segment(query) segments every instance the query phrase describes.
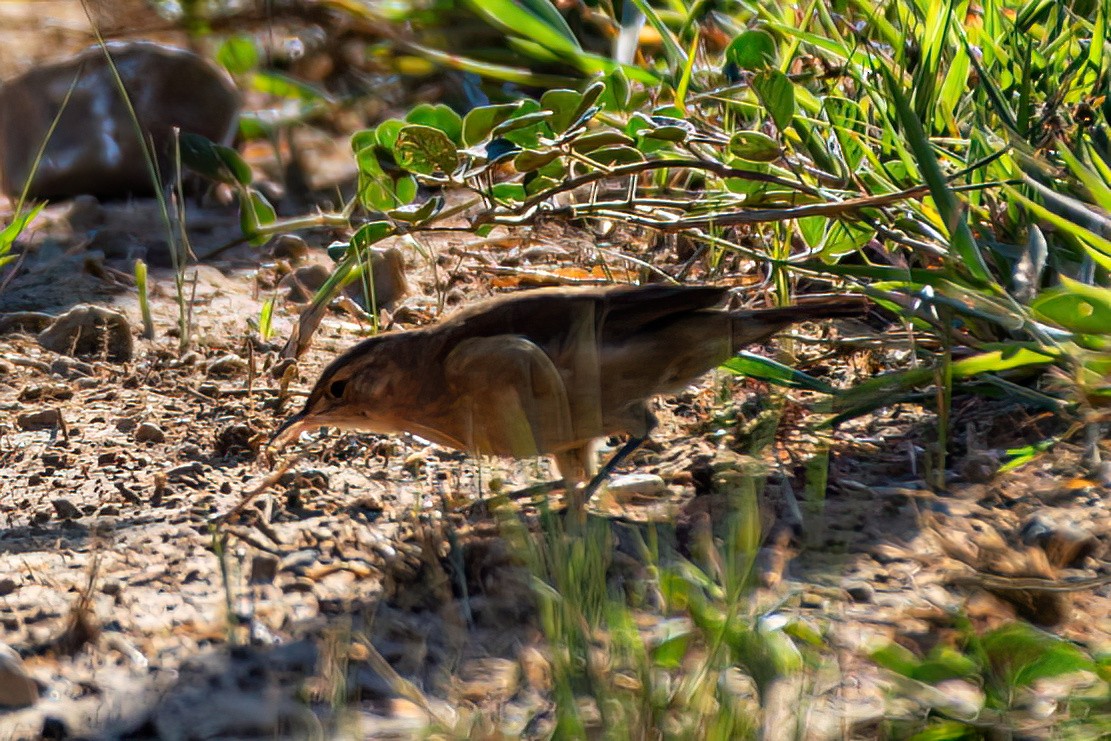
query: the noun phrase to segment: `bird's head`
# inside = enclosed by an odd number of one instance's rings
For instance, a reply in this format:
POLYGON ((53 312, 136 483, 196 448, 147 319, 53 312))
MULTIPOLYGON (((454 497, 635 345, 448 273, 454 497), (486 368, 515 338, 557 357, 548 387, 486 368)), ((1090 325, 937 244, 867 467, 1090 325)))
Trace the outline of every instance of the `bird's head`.
POLYGON ((343 429, 355 429, 370 432, 390 432, 394 430, 383 428, 377 412, 387 400, 388 386, 392 378, 388 354, 377 338, 372 338, 356 346, 332 362, 321 374, 301 411, 287 419, 274 434, 267 447, 274 449, 283 447, 303 433, 327 426, 343 429))

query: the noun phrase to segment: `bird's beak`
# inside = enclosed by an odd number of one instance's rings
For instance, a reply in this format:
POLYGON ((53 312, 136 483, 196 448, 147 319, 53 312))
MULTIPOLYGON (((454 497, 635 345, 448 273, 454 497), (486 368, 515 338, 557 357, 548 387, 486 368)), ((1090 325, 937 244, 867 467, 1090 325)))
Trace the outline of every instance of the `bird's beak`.
POLYGON ((271 438, 266 447, 270 449, 283 447, 303 432, 314 427, 308 420, 305 411, 289 417, 278 429, 271 438))

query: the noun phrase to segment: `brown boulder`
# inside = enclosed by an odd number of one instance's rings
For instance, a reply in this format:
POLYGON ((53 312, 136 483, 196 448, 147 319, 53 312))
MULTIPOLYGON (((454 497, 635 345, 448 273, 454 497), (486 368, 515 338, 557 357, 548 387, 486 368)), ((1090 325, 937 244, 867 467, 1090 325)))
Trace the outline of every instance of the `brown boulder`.
MULTIPOLYGON (((95 45, 64 62, 36 67, 0 86, 0 184, 7 195, 18 195, 31 174, 36 156, 72 85, 72 93, 34 174, 28 195, 37 198, 56 198, 87 194, 110 197, 154 192, 141 143, 102 48, 95 45)), ((144 137, 153 139, 164 179, 172 176, 173 126, 220 142, 229 142, 234 133, 240 102, 239 94, 227 73, 192 52, 149 42, 114 42, 106 44, 136 113, 144 137)))

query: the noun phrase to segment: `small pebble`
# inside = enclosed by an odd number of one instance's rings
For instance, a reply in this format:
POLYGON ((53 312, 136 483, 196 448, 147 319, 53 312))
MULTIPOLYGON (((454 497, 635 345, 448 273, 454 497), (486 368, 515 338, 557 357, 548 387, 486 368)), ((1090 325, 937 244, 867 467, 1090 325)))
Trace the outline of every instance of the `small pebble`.
POLYGON ((147 442, 156 443, 161 443, 165 441, 165 435, 162 429, 157 425, 149 422, 145 422, 136 428, 134 437, 137 442, 143 443, 147 442))
POLYGON ((252 558, 250 576, 250 583, 255 584, 268 584, 273 582, 277 574, 278 570, 279 560, 271 554, 257 554, 252 558))
POLYGON ((44 409, 37 411, 24 413, 18 416, 16 422, 19 427, 24 430, 44 430, 57 428, 63 424, 61 411, 57 409, 44 409))
POLYGON ((875 590, 871 585, 866 582, 852 582, 843 586, 846 592, 853 601, 857 603, 871 603, 875 595, 875 590))
POLYGON ((81 304, 56 318, 37 338, 40 345, 59 354, 83 357, 103 357, 116 362, 126 362, 132 359, 134 352, 134 342, 130 324, 123 314, 103 307, 81 304))
POLYGON ((606 486, 606 490, 619 502, 626 502, 639 498, 658 498, 668 496, 670 492, 665 482, 660 476, 653 474, 631 474, 616 477, 606 486))
POLYGON ((63 519, 76 519, 82 516, 81 511, 72 503, 68 500, 59 498, 51 501, 59 517, 63 519))
POLYGON ((459 682, 458 688, 460 697, 465 700, 476 703, 489 700, 504 701, 516 693, 520 675, 520 667, 515 661, 497 658, 480 658, 466 661, 460 668, 457 675, 459 682))
POLYGON ((227 354, 214 359, 208 363, 207 372, 209 376, 225 377, 236 375, 243 372, 247 369, 247 363, 237 355, 233 354, 227 354))
POLYGON ((275 237, 271 242, 269 246, 271 254, 276 258, 283 258, 297 261, 305 258, 308 254, 309 250, 305 240, 296 235, 290 234, 283 234, 275 237))

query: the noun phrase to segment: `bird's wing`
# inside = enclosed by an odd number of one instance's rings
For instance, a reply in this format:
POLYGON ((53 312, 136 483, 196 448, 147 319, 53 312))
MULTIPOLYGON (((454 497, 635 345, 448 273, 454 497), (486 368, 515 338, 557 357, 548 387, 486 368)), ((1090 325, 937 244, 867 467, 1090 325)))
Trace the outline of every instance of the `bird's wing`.
POLYGON ((455 402, 454 417, 462 438, 473 453, 511 456, 520 458, 553 452, 576 441, 571 409, 563 378, 551 360, 537 345, 515 334, 471 338, 458 343, 444 361, 444 374, 455 402))

